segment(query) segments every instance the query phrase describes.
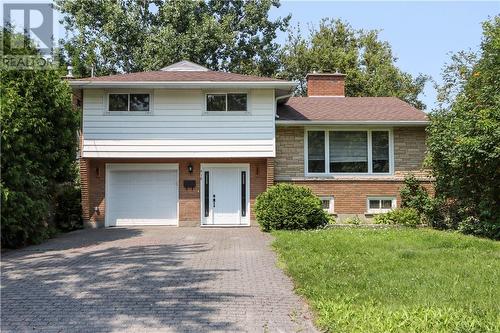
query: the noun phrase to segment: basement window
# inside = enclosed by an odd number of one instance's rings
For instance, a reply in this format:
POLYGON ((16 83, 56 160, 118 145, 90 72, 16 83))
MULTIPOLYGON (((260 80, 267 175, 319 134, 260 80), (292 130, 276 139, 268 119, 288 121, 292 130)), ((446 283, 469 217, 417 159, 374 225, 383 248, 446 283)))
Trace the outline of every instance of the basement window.
POLYGON ((320 197, 320 199, 322 203, 322 207, 326 212, 330 214, 334 214, 334 198, 332 197, 320 197))
POLYGON ((367 200, 367 212, 370 214, 374 214, 385 213, 391 211, 391 210, 396 208, 396 198, 394 197, 368 197, 367 200))

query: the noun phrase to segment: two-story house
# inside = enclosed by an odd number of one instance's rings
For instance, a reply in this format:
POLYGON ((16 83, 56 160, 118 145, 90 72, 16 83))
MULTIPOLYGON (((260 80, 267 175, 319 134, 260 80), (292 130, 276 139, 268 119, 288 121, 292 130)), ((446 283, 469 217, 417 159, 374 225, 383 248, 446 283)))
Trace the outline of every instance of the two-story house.
POLYGON ((314 73, 307 76, 309 97, 290 97, 297 83, 269 78, 213 71, 186 61, 154 71, 71 80, 75 98, 82 107, 81 157, 80 162, 83 216, 87 226, 160 225, 240 226, 253 224, 254 216, 252 208, 256 196, 276 182, 291 182, 308 186, 323 199, 325 209, 340 216, 358 214, 365 216, 388 210, 398 205, 398 194, 404 175, 409 172, 421 174, 425 148, 425 127, 428 121, 425 114, 396 98, 344 97, 344 75, 336 73, 314 73))

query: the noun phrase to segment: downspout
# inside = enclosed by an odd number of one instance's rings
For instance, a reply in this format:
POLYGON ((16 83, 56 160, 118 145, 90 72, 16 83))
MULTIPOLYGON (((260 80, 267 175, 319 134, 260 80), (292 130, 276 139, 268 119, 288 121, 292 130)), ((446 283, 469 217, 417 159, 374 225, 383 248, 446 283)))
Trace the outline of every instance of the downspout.
POLYGON ((277 104, 279 100, 285 99, 289 98, 293 96, 293 93, 291 94, 280 96, 275 98, 275 119, 279 119, 279 116, 277 114, 277 104))

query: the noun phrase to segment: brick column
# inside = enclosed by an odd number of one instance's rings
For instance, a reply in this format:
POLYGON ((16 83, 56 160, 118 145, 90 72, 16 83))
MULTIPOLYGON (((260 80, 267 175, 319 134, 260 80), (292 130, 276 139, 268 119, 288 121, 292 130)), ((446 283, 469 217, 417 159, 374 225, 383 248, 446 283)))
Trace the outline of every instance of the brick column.
POLYGON ((82 205, 82 213, 83 223, 86 227, 91 224, 90 219, 90 214, 89 181, 90 163, 88 159, 80 158, 79 162, 80 172, 81 193, 82 205))
POLYGON ((266 188, 270 187, 270 186, 274 185, 274 158, 267 158, 266 163, 267 167, 266 168, 266 188))

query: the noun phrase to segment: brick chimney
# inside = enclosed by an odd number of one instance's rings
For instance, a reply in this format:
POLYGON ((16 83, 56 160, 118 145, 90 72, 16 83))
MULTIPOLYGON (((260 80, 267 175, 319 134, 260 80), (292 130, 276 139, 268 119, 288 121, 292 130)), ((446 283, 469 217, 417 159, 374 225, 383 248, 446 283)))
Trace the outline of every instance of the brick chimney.
POLYGON ((338 72, 332 73, 319 73, 313 72, 306 75, 308 93, 308 97, 321 96, 328 96, 345 97, 345 74, 339 73, 338 72))

